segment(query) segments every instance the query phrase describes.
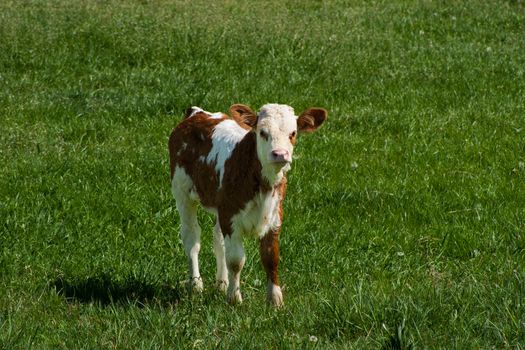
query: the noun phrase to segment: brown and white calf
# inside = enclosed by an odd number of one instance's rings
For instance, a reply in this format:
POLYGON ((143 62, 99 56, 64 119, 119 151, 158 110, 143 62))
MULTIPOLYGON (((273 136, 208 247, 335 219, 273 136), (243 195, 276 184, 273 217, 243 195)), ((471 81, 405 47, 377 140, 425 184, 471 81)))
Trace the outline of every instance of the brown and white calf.
POLYGON ((217 265, 216 281, 221 290, 226 290, 228 303, 237 303, 242 301, 240 290, 240 273, 246 260, 242 242, 243 236, 253 236, 259 240, 261 257, 268 279, 267 301, 276 306, 282 305, 283 299, 278 278, 279 250, 279 236, 283 215, 282 202, 285 196, 286 184, 286 173, 290 168, 297 133, 314 131, 326 120, 327 112, 320 108, 308 108, 297 118, 291 106, 275 104, 264 105, 257 114, 247 106, 236 104, 229 108, 232 118, 222 113, 209 113, 197 107, 188 108, 182 122, 174 128, 169 139, 169 146, 172 188, 181 222, 181 235, 185 251, 189 261, 190 286, 197 291, 202 291, 203 285, 199 270, 198 258, 201 231, 197 218, 197 205, 199 204, 217 217, 214 232, 214 249, 217 265))

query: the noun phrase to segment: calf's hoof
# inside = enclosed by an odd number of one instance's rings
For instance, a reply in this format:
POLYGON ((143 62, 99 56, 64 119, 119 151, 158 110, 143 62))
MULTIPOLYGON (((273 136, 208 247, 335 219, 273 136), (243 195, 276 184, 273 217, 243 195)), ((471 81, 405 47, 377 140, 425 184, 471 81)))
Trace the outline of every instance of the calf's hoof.
POLYGON ((217 280, 216 282, 216 286, 219 291, 226 294, 228 286, 228 281, 224 280, 217 280))
POLYGON ((279 308, 283 306, 284 305, 282 292, 280 287, 276 285, 272 284, 269 284, 268 287, 267 296, 267 300, 268 304, 274 307, 279 308))
POLYGON ((239 288, 234 289, 236 290, 228 290, 227 297, 227 302, 231 305, 241 304, 242 302, 242 296, 239 288))
POLYGON ((193 277, 192 279, 191 277, 187 284, 188 288, 189 291, 192 292, 197 293, 201 293, 203 290, 203 282, 201 277, 193 277))

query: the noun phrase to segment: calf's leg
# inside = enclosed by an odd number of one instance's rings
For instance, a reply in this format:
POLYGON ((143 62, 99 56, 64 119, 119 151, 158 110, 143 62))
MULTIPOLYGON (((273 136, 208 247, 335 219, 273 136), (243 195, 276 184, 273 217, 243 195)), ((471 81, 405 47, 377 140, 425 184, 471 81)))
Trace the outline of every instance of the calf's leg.
POLYGON ((181 225, 180 232, 189 266, 189 287, 194 291, 201 292, 203 288, 203 283, 200 275, 198 257, 200 249, 200 241, 201 229, 198 222, 197 215, 197 201, 190 196, 191 185, 191 180, 182 169, 176 167, 172 182, 172 191, 175 198, 180 219, 181 225))
POLYGON ((217 286, 221 291, 225 292, 228 286, 228 272, 226 264, 224 243, 224 239, 223 234, 220 228, 218 219, 213 229, 214 233, 214 251, 216 258, 217 269, 216 276, 216 282, 217 286))
POLYGON ((234 232, 230 235, 225 236, 224 238, 225 258, 228 271, 228 278, 227 301, 231 304, 242 303, 242 296, 240 290, 240 274, 245 262, 245 254, 242 242, 242 235, 238 232, 234 232))
POLYGON ((201 276, 200 277, 198 256, 200 251, 200 241, 201 229, 198 223, 197 216, 197 208, 196 203, 180 203, 177 199, 177 206, 181 221, 181 236, 187 258, 188 256, 189 272, 189 286, 193 291, 200 292, 203 290, 203 284, 201 276))
POLYGON ((267 302, 276 307, 281 307, 283 304, 283 298, 280 286, 279 285, 278 271, 279 259, 279 230, 275 231, 270 231, 260 239, 260 253, 262 262, 267 275, 267 302))

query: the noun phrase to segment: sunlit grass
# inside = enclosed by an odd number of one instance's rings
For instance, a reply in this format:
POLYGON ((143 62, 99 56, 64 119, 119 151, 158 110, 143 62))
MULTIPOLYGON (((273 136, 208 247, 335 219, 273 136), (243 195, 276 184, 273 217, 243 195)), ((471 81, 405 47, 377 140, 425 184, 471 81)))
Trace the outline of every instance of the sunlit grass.
POLYGON ((484 2, 238 1, 211 2, 199 1, 34 1, 4 1, 0 5, 0 202, 0 344, 5 348, 250 348, 411 348, 523 348, 525 343, 525 121, 525 40, 525 9, 521 1, 484 2), (330 119, 318 133, 300 139, 289 183, 281 245, 281 271, 286 307, 278 311, 266 308, 264 278, 255 241, 246 241, 247 262, 242 274, 244 305, 230 308, 212 287, 215 267, 211 245, 212 220, 201 212, 203 231, 202 268, 206 289, 202 296, 189 296, 182 286, 188 267, 178 235, 178 219, 169 186, 167 137, 187 106, 198 105, 210 111, 225 111, 232 103, 244 103, 256 108, 269 101, 290 104, 299 112, 312 105, 327 108, 330 119))

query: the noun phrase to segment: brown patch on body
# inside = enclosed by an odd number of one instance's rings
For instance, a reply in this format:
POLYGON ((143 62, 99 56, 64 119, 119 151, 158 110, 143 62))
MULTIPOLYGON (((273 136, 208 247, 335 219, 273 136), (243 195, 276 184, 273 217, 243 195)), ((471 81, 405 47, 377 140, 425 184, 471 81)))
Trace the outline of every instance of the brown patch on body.
POLYGON ((286 176, 279 184, 274 187, 274 191, 278 191, 280 200, 279 205, 279 213, 281 224, 283 221, 284 215, 283 202, 286 195, 287 181, 286 176))
POLYGON ((268 279, 275 285, 279 285, 278 271, 279 259, 279 229, 267 233, 264 237, 260 239, 260 243, 259 247, 261 259, 268 279))
POLYGON ((254 132, 249 132, 235 147, 230 158, 226 160, 225 165, 223 183, 218 195, 218 204, 219 222, 223 234, 228 235, 232 233, 231 221, 232 217, 243 209, 249 201, 253 199, 258 192, 271 192, 271 187, 267 180, 262 177, 262 166, 257 157, 256 144, 256 136, 254 132))

